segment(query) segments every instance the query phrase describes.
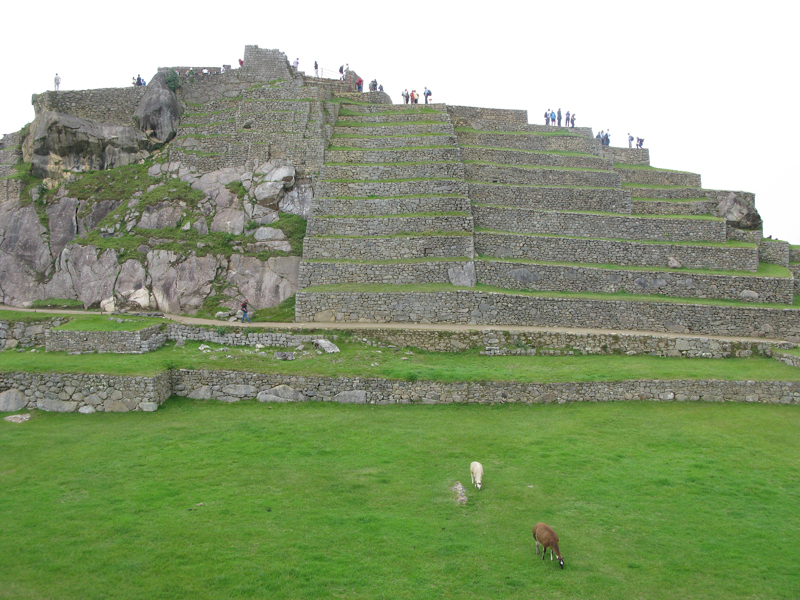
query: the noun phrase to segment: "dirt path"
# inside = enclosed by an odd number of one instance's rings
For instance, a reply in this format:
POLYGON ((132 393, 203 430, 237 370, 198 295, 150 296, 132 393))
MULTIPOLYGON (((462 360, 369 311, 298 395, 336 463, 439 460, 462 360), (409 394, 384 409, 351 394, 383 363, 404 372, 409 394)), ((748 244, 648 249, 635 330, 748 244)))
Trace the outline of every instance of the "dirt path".
MULTIPOLYGON (((490 331, 545 332, 555 333, 623 335, 634 335, 664 338, 704 338, 722 341, 739 341, 776 343, 783 340, 757 337, 738 337, 680 333, 626 330, 525 326, 505 325, 441 324, 397 323, 319 323, 315 322, 303 323, 283 323, 271 322, 267 323, 255 322, 251 323, 231 322, 164 313, 164 318, 181 324, 257 328, 276 330, 280 329, 291 330, 296 329, 349 330, 364 330, 397 329, 441 331, 490 331)), ((0 310, 34 313, 75 315, 100 314, 110 314, 95 311, 28 309, 0 305, 0 310)))

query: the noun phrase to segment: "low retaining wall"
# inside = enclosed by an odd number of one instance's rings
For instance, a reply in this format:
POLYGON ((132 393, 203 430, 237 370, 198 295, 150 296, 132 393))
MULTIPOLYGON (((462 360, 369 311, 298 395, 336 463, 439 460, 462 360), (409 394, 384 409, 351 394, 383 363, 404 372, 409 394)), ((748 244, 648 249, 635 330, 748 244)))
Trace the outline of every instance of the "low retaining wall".
POLYGON ((359 180, 370 181, 374 180, 422 178, 426 179, 445 178, 464 178, 464 165, 459 162, 421 162, 421 164, 400 164, 384 163, 377 165, 334 165, 326 164, 321 171, 320 178, 326 180, 359 180))
POLYGON ((57 412, 71 412, 92 413, 97 411, 104 412, 155 411, 160 404, 172 394, 171 373, 168 371, 152 377, 131 377, 96 374, 52 373, 0 372, 0 391, 15 389, 22 393, 17 403, 5 407, 14 411, 26 408, 57 412))
POLYGON ((457 131, 458 142, 460 146, 478 146, 519 150, 540 151, 577 152, 598 155, 601 147, 599 140, 589 137, 570 136, 524 135, 509 133, 482 131, 457 131))
POLYGON ((548 168, 530 168, 510 166, 498 166, 485 164, 467 163, 464 170, 464 176, 468 181, 497 182, 505 184, 520 185, 584 187, 620 188, 620 177, 617 173, 609 171, 584 171, 548 168))
POLYGON ((474 255, 472 236, 421 236, 370 238, 324 238, 306 237, 304 242, 303 259, 325 259, 340 258, 358 260, 384 260, 388 256, 395 258, 465 257, 470 258, 474 255))
POLYGON ((631 212, 635 214, 670 215, 709 215, 716 216, 718 204, 717 200, 679 201, 655 200, 633 200, 631 203, 631 212))
POLYGON ((310 343, 318 339, 336 339, 336 335, 332 333, 327 335, 319 334, 291 334, 280 332, 262 332, 256 333, 250 332, 246 333, 241 331, 221 332, 214 328, 171 323, 167 326, 166 335, 169 340, 180 343, 188 341, 196 341, 210 343, 215 343, 227 346, 253 346, 261 344, 267 347, 295 347, 301 344, 310 343))
POLYGON ((58 327, 68 320, 68 318, 55 318, 41 321, 25 322, 18 322, 0 321, 0 350, 9 350, 17 347, 26 348, 45 345, 45 340, 46 332, 54 327, 58 327))
POLYGON ((800 382, 706 381, 667 381, 575 382, 542 384, 506 382, 450 383, 427 381, 412 382, 371 378, 344 378, 266 375, 240 372, 175 370, 172 376, 177 395, 198 396, 229 401, 251 398, 282 385, 288 386, 311 400, 377 404, 427 404, 478 403, 483 404, 592 402, 626 400, 696 401, 722 401, 800 404, 800 382))
POLYGON ((47 352, 63 351, 68 352, 88 352, 130 354, 140 354, 152 351, 161 347, 167 339, 167 335, 162 324, 158 324, 136 331, 77 331, 52 329, 45 332, 45 344, 47 352))
POLYGON ((639 169, 621 168, 623 167, 614 170, 621 175, 622 182, 646 185, 661 185, 680 186, 702 188, 700 174, 662 170, 639 169))
POLYGON ((334 181, 322 180, 317 183, 314 195, 319 198, 360 197, 375 196, 380 197, 430 195, 460 195, 467 196, 468 190, 466 182, 462 179, 426 179, 428 180, 390 181, 334 181))
POLYGON ((639 165, 650 165, 649 150, 645 149, 628 148, 605 146, 600 146, 600 152, 601 156, 610 159, 615 163, 639 165))
POLYGON ((611 171, 612 165, 608 159, 594 156, 576 156, 508 150, 499 148, 471 147, 462 147, 462 158, 466 161, 486 161, 511 166, 537 166, 602 170, 611 171))
POLYGON ((308 221, 306 235, 310 237, 330 235, 343 236, 375 236, 414 232, 473 232, 472 217, 464 214, 464 216, 430 216, 424 217, 418 216, 412 217, 396 216, 380 218, 364 218, 342 217, 327 218, 311 217, 308 221))
POLYGON ((759 247, 759 256, 761 262, 776 264, 781 266, 788 267, 790 262, 790 246, 788 242, 773 240, 761 239, 759 247))
POLYGON ((339 215, 354 215, 373 216, 396 215, 426 212, 440 212, 459 211, 471 214, 471 205, 469 199, 464 197, 452 197, 443 196, 439 197, 419 198, 415 197, 391 199, 358 199, 354 200, 338 199, 312 199, 312 214, 316 216, 339 215))
POLYGON ((454 283, 459 280, 458 275, 469 269, 474 273, 472 261, 433 261, 386 264, 343 262, 302 262, 300 266, 298 289, 314 286, 348 283, 383 284, 400 285, 422 283, 454 283))
POLYGON ((800 310, 756 307, 723 306, 661 302, 646 302, 549 297, 460 290, 453 292, 411 293, 321 292, 298 292, 296 296, 296 320, 300 322, 457 323, 487 325, 511 325, 667 332, 743 337, 759 337, 800 342, 800 310))

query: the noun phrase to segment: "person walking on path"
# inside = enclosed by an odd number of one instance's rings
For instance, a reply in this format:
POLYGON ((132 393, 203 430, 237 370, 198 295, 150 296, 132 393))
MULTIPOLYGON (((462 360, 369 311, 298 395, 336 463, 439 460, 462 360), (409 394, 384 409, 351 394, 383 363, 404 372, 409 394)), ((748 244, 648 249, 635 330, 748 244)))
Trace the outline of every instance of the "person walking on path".
POLYGON ((247 319, 247 321, 251 323, 251 321, 248 315, 248 301, 246 297, 245 297, 240 307, 242 311, 242 321, 240 322, 244 323, 244 320, 247 319))
POLYGON ((54 87, 55 91, 59 91, 61 80, 60 76, 56 72, 54 79, 54 87))
POLYGON ((562 121, 562 113, 560 108, 559 107, 557 114, 557 123, 558 127, 561 127, 562 121))

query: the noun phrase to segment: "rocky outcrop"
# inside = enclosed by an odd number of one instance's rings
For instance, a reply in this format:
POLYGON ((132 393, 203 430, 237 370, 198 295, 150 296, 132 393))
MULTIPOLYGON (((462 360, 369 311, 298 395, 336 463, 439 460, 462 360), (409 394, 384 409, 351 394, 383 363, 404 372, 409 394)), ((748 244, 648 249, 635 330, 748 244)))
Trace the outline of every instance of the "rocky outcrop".
POLYGON ((67 171, 101 170, 135 163, 147 157, 155 146, 146 135, 132 127, 95 122, 66 114, 50 111, 46 111, 37 116, 31 127, 30 143, 24 147, 30 149, 30 155, 23 158, 32 163, 32 173, 38 177, 58 179, 67 171))
POLYGON ((295 293, 297 289, 300 258, 295 256, 270 258, 265 262, 253 257, 235 255, 231 257, 229 268, 226 275, 227 282, 238 290, 240 295, 246 297, 254 307, 265 306, 275 306, 295 293))
POLYGON ((174 93, 167 85, 165 81, 166 73, 157 73, 147 85, 145 94, 141 99, 134 114, 134 118, 138 123, 140 130, 159 143, 165 143, 174 138, 180 123, 180 106, 174 93))
POLYGON ((756 208, 742 197, 731 191, 720 203, 718 207, 720 217, 724 217, 729 224, 738 229, 753 230, 761 229, 764 224, 756 208))

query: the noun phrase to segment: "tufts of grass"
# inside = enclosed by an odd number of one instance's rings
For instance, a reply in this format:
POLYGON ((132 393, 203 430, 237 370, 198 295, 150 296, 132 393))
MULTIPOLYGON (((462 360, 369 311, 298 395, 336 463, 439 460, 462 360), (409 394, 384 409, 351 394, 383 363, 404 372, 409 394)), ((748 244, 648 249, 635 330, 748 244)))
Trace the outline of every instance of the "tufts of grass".
POLYGON ((294 322, 295 318, 295 295, 293 295, 281 302, 278 306, 274 307, 266 308, 255 311, 251 316, 252 322, 278 322, 283 323, 294 322))
POLYGON ((82 310, 84 307, 83 302, 79 300, 73 299, 48 298, 46 299, 32 301, 30 308, 35 309, 75 309, 82 310))
POLYGON ((105 315, 88 315, 84 316, 72 316, 69 321, 55 329, 74 331, 137 331, 153 325, 163 325, 167 322, 161 318, 134 317, 130 316, 118 315, 111 317, 105 315), (122 320, 120 324, 117 319, 122 320))

